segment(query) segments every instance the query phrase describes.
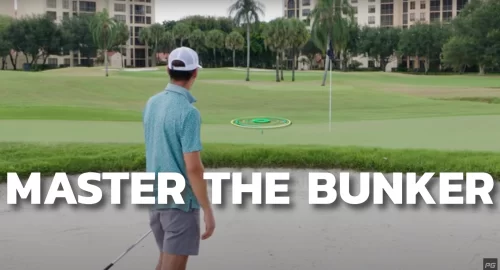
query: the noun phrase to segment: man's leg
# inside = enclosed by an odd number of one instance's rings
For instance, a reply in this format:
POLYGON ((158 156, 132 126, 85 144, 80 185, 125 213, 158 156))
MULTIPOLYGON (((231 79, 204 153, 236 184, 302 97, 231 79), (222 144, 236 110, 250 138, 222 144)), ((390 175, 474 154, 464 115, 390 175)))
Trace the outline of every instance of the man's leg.
POLYGON ((161 212, 160 217, 162 228, 165 233, 161 258, 161 270, 186 270, 187 262, 189 256, 194 256, 198 255, 201 235, 200 232, 199 210, 197 210, 186 212, 176 209, 169 209, 161 212))
POLYGON ((161 270, 162 264, 162 252, 164 240, 165 233, 163 230, 160 217, 161 217, 161 213, 158 211, 153 210, 150 214, 150 226, 151 228, 160 253, 159 259, 157 265, 155 269, 157 270, 161 270))
POLYGON ((165 252, 163 252, 161 256, 162 264, 160 269, 158 270, 186 270, 187 265, 188 257, 187 255, 172 255, 165 252))

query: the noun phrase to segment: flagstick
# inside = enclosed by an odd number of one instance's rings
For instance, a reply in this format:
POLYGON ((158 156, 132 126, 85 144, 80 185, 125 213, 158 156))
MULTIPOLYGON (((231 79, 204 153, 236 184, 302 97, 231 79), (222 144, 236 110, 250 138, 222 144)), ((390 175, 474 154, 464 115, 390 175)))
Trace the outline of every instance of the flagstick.
POLYGON ((329 56, 328 58, 329 58, 330 79, 329 77, 330 83, 330 92, 329 109, 329 130, 331 133, 332 127, 332 58, 331 60, 329 56))

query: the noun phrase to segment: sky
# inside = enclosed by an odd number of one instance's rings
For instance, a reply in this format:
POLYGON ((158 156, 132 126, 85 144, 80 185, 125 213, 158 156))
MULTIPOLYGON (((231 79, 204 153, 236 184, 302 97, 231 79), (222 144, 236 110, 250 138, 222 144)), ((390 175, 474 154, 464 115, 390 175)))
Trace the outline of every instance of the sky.
MULTIPOLYGON (((160 23, 166 20, 177 20, 187 16, 195 15, 210 16, 228 16, 227 8, 236 1, 234 0, 156 0, 156 22, 160 23)), ((261 19, 264 21, 268 21, 278 17, 281 17, 283 12, 282 4, 282 0, 260 0, 261 3, 265 5, 265 16, 261 19)))

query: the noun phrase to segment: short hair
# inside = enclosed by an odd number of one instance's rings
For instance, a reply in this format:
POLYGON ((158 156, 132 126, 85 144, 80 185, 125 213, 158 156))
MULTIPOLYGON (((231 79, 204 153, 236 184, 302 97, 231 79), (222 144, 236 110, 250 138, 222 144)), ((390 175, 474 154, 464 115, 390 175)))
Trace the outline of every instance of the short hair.
MULTIPOLYGON (((171 79, 173 80, 180 81, 189 81, 193 76, 195 72, 195 70, 190 71, 178 70, 171 70, 169 67, 168 72, 169 74, 171 79)), ((172 67, 185 67, 185 63, 179 60, 176 60, 172 61, 172 67)))

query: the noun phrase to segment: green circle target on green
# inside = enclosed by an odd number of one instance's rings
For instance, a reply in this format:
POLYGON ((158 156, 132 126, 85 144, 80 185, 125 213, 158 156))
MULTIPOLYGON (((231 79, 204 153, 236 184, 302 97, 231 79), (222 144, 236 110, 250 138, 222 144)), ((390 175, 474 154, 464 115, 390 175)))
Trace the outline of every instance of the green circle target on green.
POLYGON ((289 119, 277 117, 243 117, 241 118, 233 119, 231 122, 232 125, 243 128, 264 129, 279 128, 286 127, 292 124, 289 119))

